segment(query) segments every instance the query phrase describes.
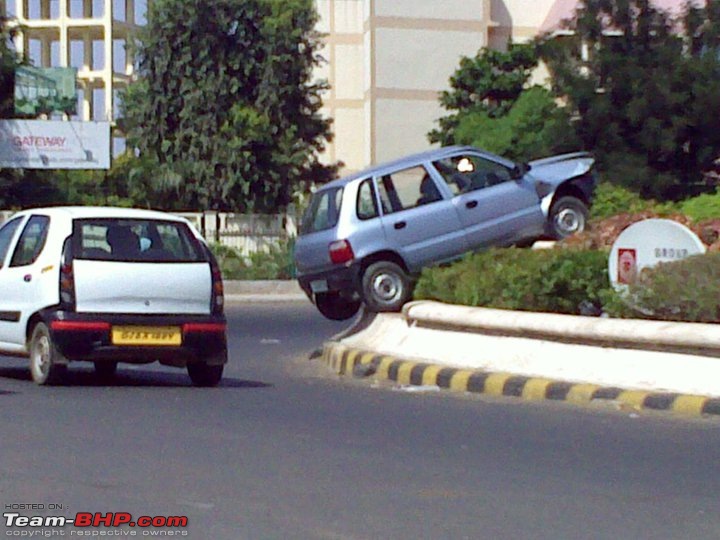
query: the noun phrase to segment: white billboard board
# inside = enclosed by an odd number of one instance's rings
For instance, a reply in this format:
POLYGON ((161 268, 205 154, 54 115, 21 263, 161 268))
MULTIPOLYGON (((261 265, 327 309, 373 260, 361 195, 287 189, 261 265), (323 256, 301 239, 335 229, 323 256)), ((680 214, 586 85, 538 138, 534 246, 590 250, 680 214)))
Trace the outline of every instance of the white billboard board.
POLYGON ((51 169, 110 169, 110 124, 106 122, 89 122, 38 120, 0 120, 0 168, 51 169))
POLYGON ((617 291, 624 291, 628 284, 632 283, 644 268, 651 267, 659 263, 683 259, 690 256, 705 253, 706 249, 704 245, 694 232, 678 222, 665 219, 649 219, 635 223, 625 229, 618 237, 612 247, 608 262, 609 279, 617 291))

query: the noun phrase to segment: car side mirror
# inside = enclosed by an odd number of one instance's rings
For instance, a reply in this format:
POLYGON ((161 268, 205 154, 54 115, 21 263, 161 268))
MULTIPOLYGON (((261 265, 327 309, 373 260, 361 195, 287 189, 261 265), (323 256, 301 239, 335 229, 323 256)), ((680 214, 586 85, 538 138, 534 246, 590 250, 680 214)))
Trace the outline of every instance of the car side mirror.
POLYGON ((524 176, 530 169, 530 165, 526 163, 517 163, 511 170, 511 178, 514 180, 521 180, 524 176))

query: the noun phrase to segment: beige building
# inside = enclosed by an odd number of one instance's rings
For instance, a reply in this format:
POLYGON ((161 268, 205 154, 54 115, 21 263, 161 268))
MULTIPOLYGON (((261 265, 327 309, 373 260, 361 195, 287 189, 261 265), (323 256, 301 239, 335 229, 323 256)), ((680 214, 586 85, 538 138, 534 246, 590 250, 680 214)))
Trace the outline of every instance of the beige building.
MULTIPOLYGON (((15 40, 15 49, 25 55, 38 67, 74 67, 78 69, 78 107, 77 120, 112 121, 118 116, 118 89, 127 84, 133 72, 133 59, 125 52, 130 33, 145 21, 147 0, 0 0, 0 12, 14 19, 22 30, 15 40)), ((117 153, 124 148, 124 140, 117 136, 114 141, 114 148, 117 153)))
MULTIPOLYGON (((523 41, 533 38, 562 0, 315 0, 320 16, 319 30, 326 35, 323 55, 327 62, 317 70, 317 76, 329 80, 332 89, 324 96, 324 114, 334 119, 335 140, 329 144, 324 157, 328 161, 343 161, 346 173, 429 147, 426 136, 444 112, 438 105, 439 92, 448 88, 448 79, 458 65, 461 56, 472 56, 483 46, 504 48, 509 39, 523 41)), ((118 114, 118 89, 128 83, 133 71, 133 61, 126 53, 126 43, 131 32, 144 23, 148 0, 0 0, 0 12, 15 18, 24 31, 17 38, 16 47, 40 67, 76 67, 78 71, 78 119, 111 122, 118 114)), ((116 138, 116 151, 122 149, 122 138, 116 138)), ((535 78, 541 83, 544 74, 541 70, 535 78)))
MULTIPOLYGON (((326 36, 323 56, 328 62, 318 70, 318 76, 330 81, 331 89, 324 99, 326 114, 334 119, 335 140, 328 146, 325 157, 329 161, 341 160, 345 165, 344 173, 430 147, 426 135, 435 125, 435 120, 444 114, 438 103, 440 92, 448 88, 448 79, 457 67, 461 56, 472 56, 483 46, 504 48, 510 38, 519 42, 535 38, 556 0, 315 0, 321 19, 319 28, 326 36)), ((544 77, 541 71, 536 78, 540 83, 544 77)))

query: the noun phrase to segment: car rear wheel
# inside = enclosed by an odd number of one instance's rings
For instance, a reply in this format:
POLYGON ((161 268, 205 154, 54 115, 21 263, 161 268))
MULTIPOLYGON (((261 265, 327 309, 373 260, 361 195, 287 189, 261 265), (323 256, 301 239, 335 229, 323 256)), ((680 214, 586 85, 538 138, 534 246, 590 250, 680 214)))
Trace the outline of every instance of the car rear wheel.
POLYGON ((105 381, 113 379, 116 373, 117 369, 118 363, 114 361, 95 361, 94 364, 95 373, 98 378, 105 381))
POLYGON ((50 331, 45 323, 40 322, 34 327, 31 338, 29 350, 29 364, 32 378, 35 383, 39 385, 51 385, 61 383, 67 371, 67 361, 57 349, 52 341, 50 331))
POLYGON ((334 320, 341 321, 349 319, 355 315, 361 307, 361 300, 353 300, 347 299, 336 293, 320 293, 315 296, 315 302, 316 306, 322 315, 329 319, 334 320))
POLYGON ((572 196, 567 196, 559 198, 552 206, 550 213, 550 231, 552 236, 556 239, 562 239, 585 230, 587 224, 588 214, 588 209, 584 202, 577 198, 572 196))
POLYGON ((410 278, 400 266, 390 261, 380 261, 370 265, 364 273, 362 279, 364 300, 369 310, 379 312, 399 311, 410 298, 412 291, 412 283, 410 278))
POLYGON ((187 371, 192 382, 195 386, 206 387, 216 386, 221 380, 224 368, 223 364, 215 365, 210 365, 204 362, 187 363, 187 371))

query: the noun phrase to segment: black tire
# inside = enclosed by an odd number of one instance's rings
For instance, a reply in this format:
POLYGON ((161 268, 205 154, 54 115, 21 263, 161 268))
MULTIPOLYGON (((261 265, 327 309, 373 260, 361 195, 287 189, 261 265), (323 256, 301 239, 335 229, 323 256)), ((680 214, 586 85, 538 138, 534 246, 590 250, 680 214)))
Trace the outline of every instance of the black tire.
POLYGON ((118 362, 112 361, 95 361, 94 364, 95 373, 98 379, 105 381, 109 381, 113 379, 117 371, 118 362))
POLYGON ((67 371, 67 361, 64 357, 57 349, 52 339, 49 329, 45 323, 39 321, 33 329, 29 346, 29 365, 32 378, 35 383, 39 385, 53 385, 61 383, 67 371))
POLYGON ((412 293, 412 282, 410 278, 400 266, 392 262, 386 261, 380 261, 370 265, 364 272, 362 279, 363 298, 369 310, 376 312, 388 312, 399 311, 410 298, 412 293))
POLYGON ((352 318, 359 310, 362 302, 359 300, 352 300, 344 298, 339 293, 320 293, 315 296, 315 304, 322 315, 331 320, 342 321, 352 318))
POLYGON ((210 365, 204 362, 187 363, 187 371, 193 385, 201 387, 209 387, 216 386, 221 380, 224 369, 224 364, 214 365, 210 365))
POLYGON ((554 239, 559 240, 580 232, 584 231, 586 227, 589 213, 587 207, 583 201, 573 196, 565 196, 560 198, 552 204, 549 217, 549 224, 550 234, 554 239))

